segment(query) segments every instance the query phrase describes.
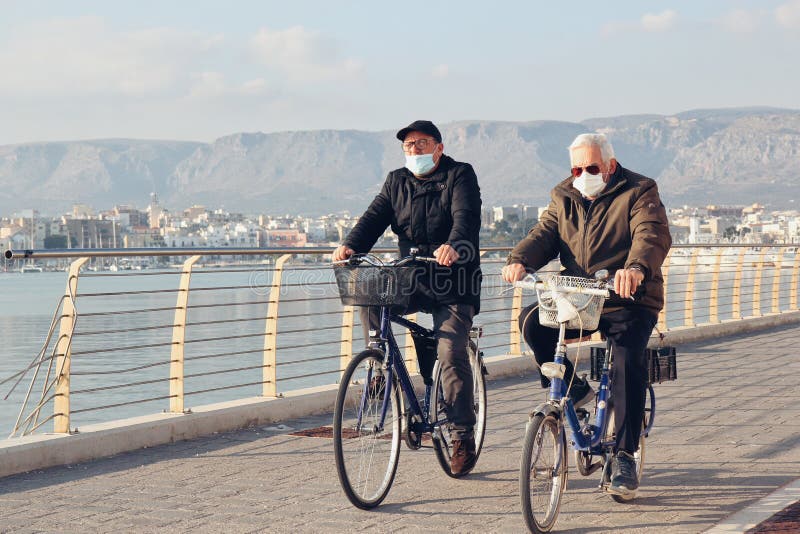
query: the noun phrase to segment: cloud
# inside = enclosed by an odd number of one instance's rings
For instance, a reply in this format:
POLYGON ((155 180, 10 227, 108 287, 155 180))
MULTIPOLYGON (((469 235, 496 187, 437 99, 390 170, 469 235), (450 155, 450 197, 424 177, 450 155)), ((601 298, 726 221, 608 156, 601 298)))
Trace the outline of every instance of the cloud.
POLYGON ((614 21, 606 23, 601 29, 601 34, 606 35, 610 35, 629 32, 663 32, 672 29, 675 25, 678 18, 677 12, 670 10, 666 10, 662 12, 654 14, 650 13, 645 14, 637 21, 614 21))
POLYGON ((224 41, 221 35, 211 36, 184 32, 169 28, 154 28, 125 32, 113 32, 102 17, 87 17, 52 19, 20 28, 4 43, 0 43, 0 70, 3 74, 2 92, 34 94, 50 93, 71 94, 111 93, 137 96, 173 90, 182 83, 188 83, 187 65, 224 41))
POLYGON ((800 29, 800 0, 791 0, 779 6, 775 9, 775 20, 782 27, 790 29, 800 29))
POLYGON ((241 92, 245 94, 258 94, 264 92, 267 88, 267 82, 262 78, 258 78, 245 82, 241 87, 241 92))
POLYGON ((188 95, 189 98, 207 99, 220 97, 242 95, 261 95, 266 93, 269 88, 269 84, 262 78, 250 80, 241 84, 230 84, 223 73, 215 71, 207 71, 194 75, 194 83, 189 90, 188 95))
POLYGON ((258 61, 268 68, 284 75, 291 80, 302 82, 339 80, 351 79, 358 76, 363 69, 363 65, 359 60, 352 58, 341 58, 337 41, 319 32, 307 29, 300 25, 281 30, 262 28, 251 40, 251 47, 258 61))
POLYGON ((641 17, 640 23, 643 30, 649 32, 662 32, 671 29, 675 24, 677 17, 677 13, 672 10, 666 10, 657 14, 646 14, 641 17))
POLYGON ((734 33, 751 33, 756 31, 761 17, 761 13, 756 11, 749 11, 742 9, 737 9, 727 13, 716 22, 723 27, 727 31, 734 33))
POLYGON ((441 79, 446 79, 449 75, 449 66, 446 64, 441 64, 436 66, 432 69, 431 74, 434 78, 441 79))

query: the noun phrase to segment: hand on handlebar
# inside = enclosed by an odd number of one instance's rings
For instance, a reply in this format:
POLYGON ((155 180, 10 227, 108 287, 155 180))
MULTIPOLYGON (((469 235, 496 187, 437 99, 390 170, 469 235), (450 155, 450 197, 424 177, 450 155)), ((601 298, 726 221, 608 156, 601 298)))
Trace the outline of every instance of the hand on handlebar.
POLYGON ((507 265, 502 268, 501 275, 504 281, 512 284, 517 281, 521 280, 527 275, 527 271, 524 265, 517 263, 514 263, 507 265))
POLYGON ((444 266, 450 266, 454 263, 459 259, 459 254, 454 248, 447 244, 444 244, 439 247, 433 252, 433 256, 437 259, 437 264, 444 266))
POLYGON ((641 284, 644 280, 644 273, 638 269, 621 269, 616 271, 613 284, 615 293, 623 298, 632 298, 641 284))
POLYGON ((341 261, 347 259, 354 254, 354 250, 345 245, 341 245, 334 250, 331 256, 332 263, 333 262, 341 261))

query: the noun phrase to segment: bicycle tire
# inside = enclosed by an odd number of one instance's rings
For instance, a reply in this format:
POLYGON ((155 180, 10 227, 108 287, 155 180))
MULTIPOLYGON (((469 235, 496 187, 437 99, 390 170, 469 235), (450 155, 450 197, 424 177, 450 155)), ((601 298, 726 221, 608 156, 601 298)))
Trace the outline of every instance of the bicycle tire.
POLYGON ((339 481, 349 501, 356 507, 366 510, 377 506, 386 498, 394 479, 399 461, 401 430, 401 410, 396 384, 388 385, 389 398, 383 430, 376 431, 387 389, 386 378, 381 381, 384 356, 381 351, 369 349, 362 352, 352 359, 343 374, 336 399, 333 424, 334 453, 339 481), (358 412, 363 406, 361 424, 358 426, 358 412))
MULTIPOLYGON (((474 429, 476 464, 481 452, 486 430, 487 401, 486 392, 486 379, 481 358, 479 358, 477 347, 474 343, 470 342, 467 349, 473 381, 473 407, 476 417, 474 429)), ((468 474, 471 470, 457 475, 452 472, 450 465, 450 461, 452 454, 452 442, 447 428, 440 424, 435 424, 433 431, 433 443, 437 459, 444 472, 450 477, 459 478, 468 474)), ((434 386, 432 390, 432 412, 435 422, 447 419, 442 391, 441 369, 437 360, 434 371, 434 386)))
POLYGON ((530 419, 526 427, 520 470, 519 486, 523 515, 526 525, 530 531, 538 534, 548 532, 553 528, 558 517, 562 497, 566 487, 568 467, 567 463, 568 459, 566 437, 562 421, 553 415, 534 414, 530 419))
POLYGON ((655 419, 655 396, 652 384, 648 384, 646 391, 644 421, 645 427, 643 431, 646 437, 652 429, 655 419))

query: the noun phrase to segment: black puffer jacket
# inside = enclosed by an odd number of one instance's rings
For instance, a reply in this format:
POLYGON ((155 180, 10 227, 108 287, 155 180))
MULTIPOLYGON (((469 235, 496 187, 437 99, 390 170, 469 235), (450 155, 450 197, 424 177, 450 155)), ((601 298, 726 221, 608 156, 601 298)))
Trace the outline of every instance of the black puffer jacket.
POLYGON ((417 178, 404 167, 390 172, 381 190, 346 238, 344 244, 359 253, 368 252, 389 225, 398 237, 401 256, 406 256, 412 247, 420 248, 420 255, 431 255, 441 244, 449 244, 459 252, 460 258, 452 268, 429 264, 425 276, 419 277, 422 284, 419 290, 434 302, 442 304, 470 303, 479 311, 481 278, 479 248, 479 233, 481 217, 481 197, 476 175, 470 164, 458 162, 443 154, 435 171, 423 179, 417 178))

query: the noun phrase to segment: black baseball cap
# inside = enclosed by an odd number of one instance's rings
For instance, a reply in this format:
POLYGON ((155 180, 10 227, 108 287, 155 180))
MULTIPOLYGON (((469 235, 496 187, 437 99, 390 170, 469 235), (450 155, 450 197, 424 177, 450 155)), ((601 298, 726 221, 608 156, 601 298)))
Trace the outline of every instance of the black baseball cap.
POLYGON ((427 134, 434 138, 438 144, 442 142, 442 137, 440 132, 433 122, 425 120, 417 120, 398 131, 396 136, 400 141, 404 141, 409 132, 414 131, 419 131, 427 134))

